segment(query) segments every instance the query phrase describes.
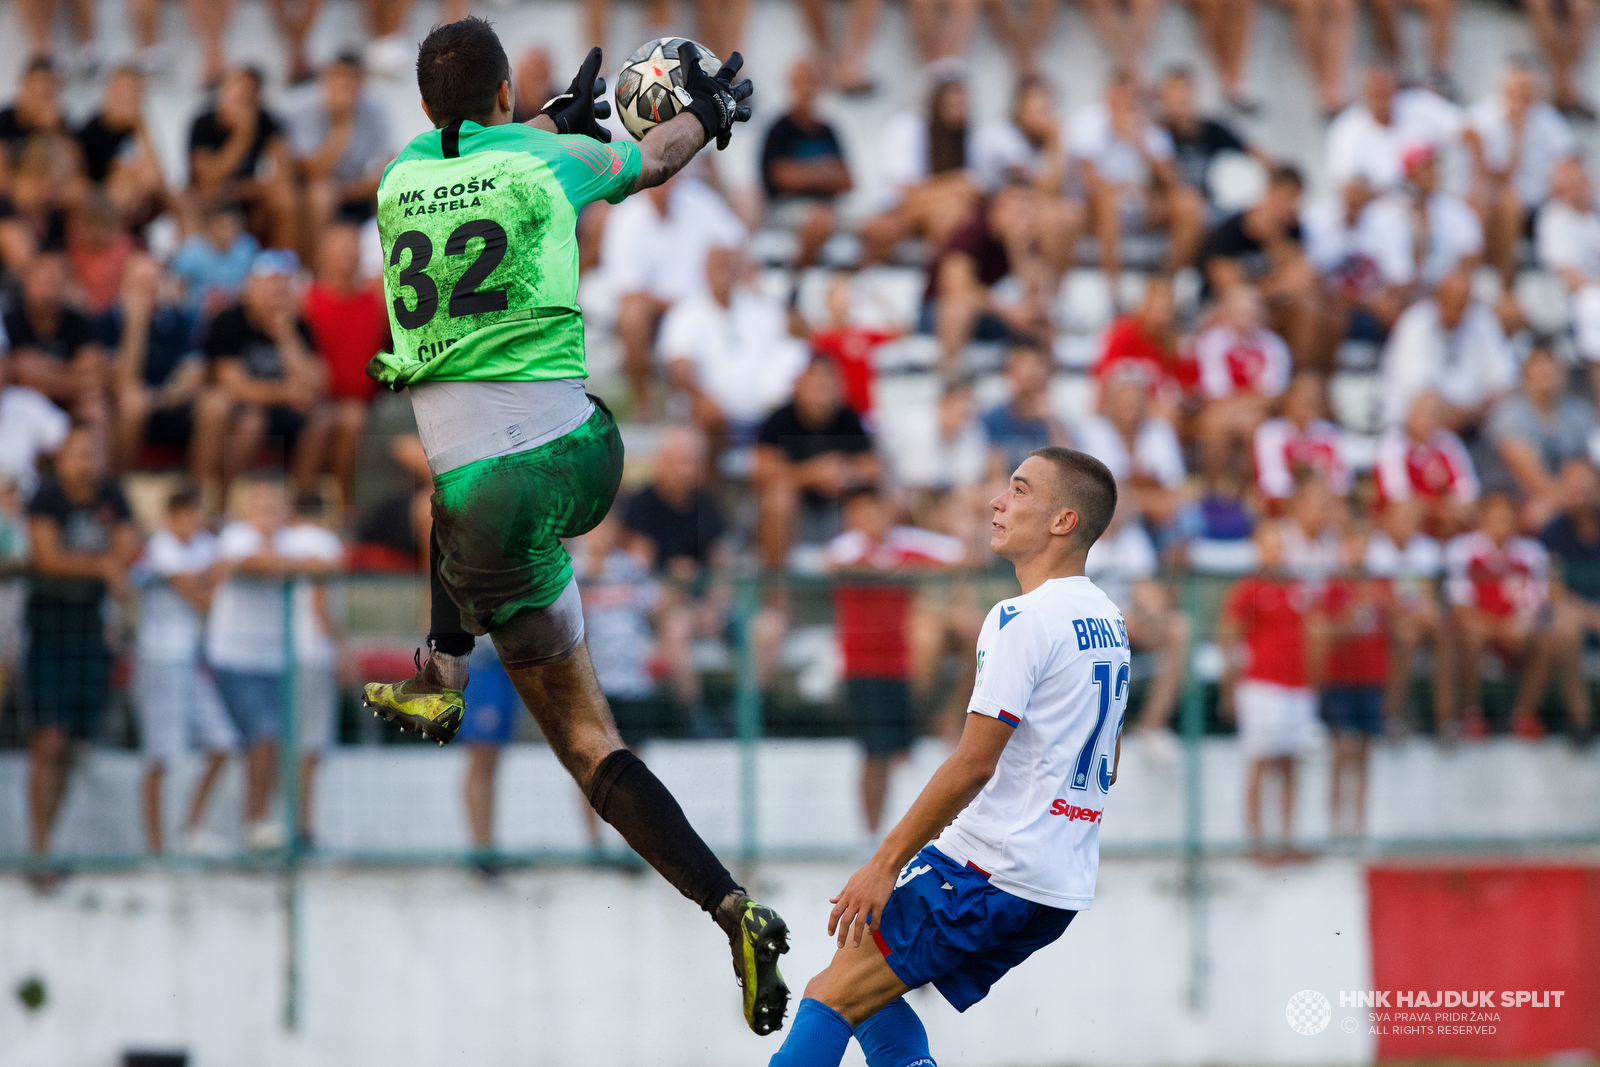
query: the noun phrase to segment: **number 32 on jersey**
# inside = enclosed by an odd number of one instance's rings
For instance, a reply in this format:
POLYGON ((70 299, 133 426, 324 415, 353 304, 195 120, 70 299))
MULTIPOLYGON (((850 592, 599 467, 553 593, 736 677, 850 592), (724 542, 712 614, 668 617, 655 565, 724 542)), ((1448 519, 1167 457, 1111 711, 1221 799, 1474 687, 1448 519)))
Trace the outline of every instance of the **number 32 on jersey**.
POLYGON ((1116 740, 1120 735, 1127 704, 1130 676, 1129 663, 1121 663, 1113 679, 1111 662, 1098 661, 1092 664, 1091 675, 1097 694, 1097 715, 1094 727, 1076 758, 1069 788, 1076 790, 1087 790, 1092 780, 1097 782, 1102 793, 1108 792, 1111 785, 1113 756, 1116 740), (1105 726, 1115 703, 1116 707, 1116 723, 1103 752, 1099 751, 1102 737, 1106 736, 1105 726), (1099 754, 1097 769, 1095 756, 1099 754))

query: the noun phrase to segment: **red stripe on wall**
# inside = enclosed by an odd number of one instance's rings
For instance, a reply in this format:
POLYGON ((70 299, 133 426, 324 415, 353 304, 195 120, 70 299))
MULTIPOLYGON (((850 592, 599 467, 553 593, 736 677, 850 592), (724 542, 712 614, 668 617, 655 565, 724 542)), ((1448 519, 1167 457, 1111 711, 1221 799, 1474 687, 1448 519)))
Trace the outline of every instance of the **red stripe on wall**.
MULTIPOLYGON (((1377 1028, 1377 1058, 1384 1061, 1438 1059, 1487 1060, 1524 1059, 1571 1051, 1600 1052, 1600 868, 1532 866, 1376 867, 1368 871, 1374 990, 1389 992, 1389 1006, 1357 1009, 1361 1023, 1377 1028), (1435 1006, 1446 990, 1475 994, 1481 989, 1494 993, 1490 1007, 1435 1006), (1425 996, 1428 1006, 1399 1006, 1399 992, 1425 996), (1515 1003, 1518 990, 1533 994, 1527 1003, 1515 1003), (1459 1029, 1492 1026, 1490 1033, 1459 1029), (1549 992, 1562 991, 1558 1007, 1549 992)), ((1335 998, 1335 1018, 1353 1009, 1340 1009, 1335 998)))

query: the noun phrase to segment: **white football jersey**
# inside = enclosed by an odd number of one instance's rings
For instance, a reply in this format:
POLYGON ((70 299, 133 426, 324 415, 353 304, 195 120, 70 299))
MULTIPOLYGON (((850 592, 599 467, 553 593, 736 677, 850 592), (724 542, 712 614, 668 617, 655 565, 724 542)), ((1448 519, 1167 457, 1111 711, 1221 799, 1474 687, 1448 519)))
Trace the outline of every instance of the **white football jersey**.
POLYGON ((1113 602, 1085 576, 1051 579, 1030 593, 998 603, 988 614, 977 642, 977 680, 968 711, 996 718, 1016 729, 988 783, 934 843, 950 859, 988 875, 992 885, 1024 899, 1056 908, 1084 910, 1092 903, 1098 864, 1099 827, 1128 696, 1130 659, 1125 621, 1113 602))

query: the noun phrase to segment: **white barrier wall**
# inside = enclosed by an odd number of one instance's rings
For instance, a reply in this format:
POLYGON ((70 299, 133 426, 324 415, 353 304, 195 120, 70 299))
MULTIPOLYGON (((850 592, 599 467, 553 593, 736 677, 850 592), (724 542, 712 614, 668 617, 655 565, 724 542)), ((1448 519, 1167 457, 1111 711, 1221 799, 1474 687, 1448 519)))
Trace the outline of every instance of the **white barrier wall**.
MULTIPOLYGON (((1375 748, 1370 808, 1371 832, 1383 839, 1600 835, 1600 745, 1580 753, 1560 739, 1531 743, 1506 738, 1442 751, 1429 741, 1375 748)), ((469 839, 461 801, 464 749, 420 746, 336 748, 328 754, 318 782, 315 825, 318 843, 336 850, 443 851, 464 849, 469 839)), ((849 741, 768 740, 757 747, 758 838, 765 847, 838 849, 864 843, 855 783, 861 756, 849 741)), ((505 752, 498 782, 497 842, 509 851, 586 848, 579 793, 543 745, 517 745, 505 752)), ((137 757, 125 752, 97 752, 77 767, 56 839, 61 851, 130 853, 142 850, 137 757)), ((718 850, 736 850, 740 842, 739 750, 734 742, 658 742, 646 746, 643 756, 674 792, 703 836, 718 850)), ((1183 766, 1157 761, 1136 735, 1125 740, 1122 770, 1102 827, 1108 847, 1173 843, 1183 838, 1183 766)), ((1213 738, 1203 743, 1203 827, 1207 842, 1233 845, 1243 839, 1243 764, 1232 738, 1213 738)), ((25 767, 21 754, 0 755, 0 856, 26 848, 25 767)), ((1297 819, 1300 839, 1313 844, 1327 837, 1328 753, 1324 747, 1307 756, 1297 819)), ((938 741, 924 740, 893 782, 890 817, 907 808, 946 752, 938 741)), ((239 820, 238 769, 232 767, 211 807, 212 825, 221 832, 237 835, 239 820)), ((170 821, 180 817, 195 768, 192 763, 169 777, 166 810, 170 821)))
MULTIPOLYGON (((754 1038, 743 1025, 725 943, 710 921, 652 874, 552 871, 512 873, 492 883, 465 872, 436 871, 383 873, 310 872, 302 876, 301 1024, 294 1035, 283 1030, 285 931, 281 881, 273 876, 167 873, 79 876, 52 896, 36 896, 19 877, 0 878, 0 1067, 112 1067, 125 1049, 185 1048, 193 1067, 411 1067, 555 1067, 747 1067, 765 1063, 779 1040, 754 1038), (10 991, 33 974, 45 981, 49 999, 37 1013, 27 1014, 10 991)), ((1102 868, 1097 905, 1074 922, 1062 939, 1002 980, 987 999, 960 1017, 932 991, 911 994, 940 1064, 977 1067, 1172 1064, 1356 1064, 1371 1059, 1370 1037, 1343 1032, 1341 1009, 1323 1033, 1301 1037, 1285 1022, 1285 1004, 1296 991, 1370 988, 1362 869, 1351 860, 1329 859, 1298 867, 1268 869, 1232 860, 1211 866, 1208 916, 1211 974, 1203 1010, 1187 1008, 1189 941, 1180 867, 1168 861, 1108 861, 1102 868)), ((848 865, 772 865, 758 871, 751 887, 786 914, 796 931, 784 968, 797 992, 830 955, 825 903, 849 875, 848 865)))

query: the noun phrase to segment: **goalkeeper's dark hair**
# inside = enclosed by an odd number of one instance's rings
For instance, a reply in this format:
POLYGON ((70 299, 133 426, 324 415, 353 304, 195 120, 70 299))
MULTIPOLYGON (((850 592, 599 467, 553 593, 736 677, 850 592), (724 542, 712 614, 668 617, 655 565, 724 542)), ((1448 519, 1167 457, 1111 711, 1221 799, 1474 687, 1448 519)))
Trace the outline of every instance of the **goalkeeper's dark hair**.
POLYGON ((1028 455, 1048 461, 1055 469, 1057 477, 1051 491, 1052 507, 1069 508, 1078 513, 1079 521, 1074 535, 1077 545, 1086 549, 1101 537, 1109 526, 1116 510, 1118 495, 1115 478, 1103 462, 1086 453, 1058 446, 1048 446, 1032 450, 1028 455))
POLYGON ((436 126, 442 127, 458 121, 485 118, 493 111, 500 85, 511 78, 510 64, 500 40, 488 21, 475 16, 469 16, 458 21, 435 26, 420 45, 417 62, 417 82, 420 93, 436 126))

